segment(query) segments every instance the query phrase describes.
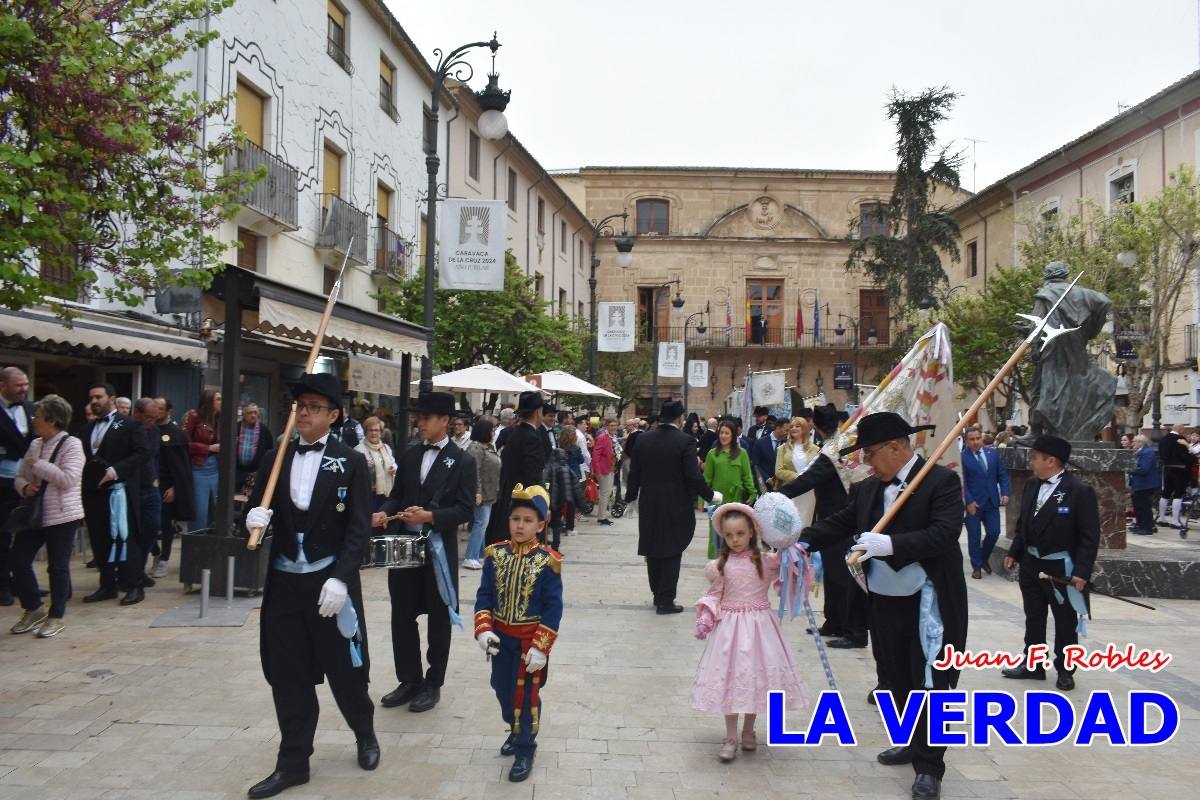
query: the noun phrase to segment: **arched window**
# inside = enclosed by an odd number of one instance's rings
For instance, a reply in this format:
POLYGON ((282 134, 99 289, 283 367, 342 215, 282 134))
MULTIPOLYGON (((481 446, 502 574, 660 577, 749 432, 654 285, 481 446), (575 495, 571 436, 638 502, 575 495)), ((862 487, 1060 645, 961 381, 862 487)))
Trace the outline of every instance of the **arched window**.
POLYGON ((648 234, 655 235, 669 235, 669 201, 664 199, 650 198, 636 201, 637 221, 637 234, 642 235, 648 234))

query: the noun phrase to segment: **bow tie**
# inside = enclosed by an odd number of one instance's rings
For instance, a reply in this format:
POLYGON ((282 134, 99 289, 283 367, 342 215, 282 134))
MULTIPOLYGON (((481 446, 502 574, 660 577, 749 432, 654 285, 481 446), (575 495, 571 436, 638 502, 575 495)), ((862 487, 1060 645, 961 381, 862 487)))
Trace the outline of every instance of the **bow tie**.
POLYGON ((427 443, 423 445, 423 452, 427 452, 429 450, 440 451, 441 445, 427 443))
POLYGON ((319 452, 325 447, 324 443, 319 441, 311 444, 298 443, 295 449, 297 454, 301 454, 302 455, 311 452, 319 452))
POLYGON ((897 476, 892 479, 889 483, 889 485, 894 486, 898 486, 902 487, 905 486, 905 482, 903 481, 897 476))
POLYGON ((1052 485, 1057 482, 1053 479, 1039 479, 1039 486, 1052 485))

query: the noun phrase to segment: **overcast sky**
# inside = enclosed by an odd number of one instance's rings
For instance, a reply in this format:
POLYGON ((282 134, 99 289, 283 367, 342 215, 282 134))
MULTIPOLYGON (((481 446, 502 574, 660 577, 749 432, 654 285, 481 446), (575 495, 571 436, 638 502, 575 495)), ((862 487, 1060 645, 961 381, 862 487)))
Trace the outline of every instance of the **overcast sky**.
MULTIPOLYGON (((600 165, 674 165, 893 169, 894 132, 883 109, 891 87, 912 92, 943 83, 963 95, 938 134, 968 150, 962 186, 972 188, 970 138, 978 139, 976 184, 980 189, 1115 115, 1119 104, 1137 103, 1198 68, 1197 0, 1020 0, 984 5, 962 0, 842 0, 838 2, 763 0, 747 3, 707 0, 611 0, 601 3, 554 0, 415 0, 385 0, 431 64, 435 46, 448 49, 498 33, 502 46, 496 63, 503 88, 511 89, 510 128, 547 169, 600 165)), ((477 69, 475 88, 481 88, 489 59, 484 49, 471 57, 477 69)))

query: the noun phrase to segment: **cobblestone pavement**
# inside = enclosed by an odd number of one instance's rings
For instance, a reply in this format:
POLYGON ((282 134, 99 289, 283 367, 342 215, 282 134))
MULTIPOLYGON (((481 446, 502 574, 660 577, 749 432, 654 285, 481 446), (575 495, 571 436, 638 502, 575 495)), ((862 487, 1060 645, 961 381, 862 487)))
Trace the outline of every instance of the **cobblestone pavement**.
MULTIPOLYGON (((448 680, 439 706, 425 714, 376 709, 383 761, 377 772, 363 773, 354 762, 354 742, 325 688, 319 689, 323 710, 310 784, 284 793, 289 800, 397 798, 654 798, 908 798, 912 768, 881 766, 873 755, 886 746, 876 711, 864 701, 873 683, 868 650, 830 652, 860 746, 760 749, 725 766, 715 759, 724 728, 719 718, 689 710, 688 694, 702 644, 692 639, 692 615, 657 616, 650 606, 643 565, 636 555, 636 521, 626 519, 607 529, 582 520, 578 534, 564 540, 566 605, 562 636, 554 650, 534 774, 525 784, 504 781, 510 760, 497 755, 505 733, 488 681, 487 666, 468 632, 455 633, 448 680)), ((272 770, 278 736, 269 692, 259 669, 257 612, 240 628, 149 628, 156 616, 184 601, 173 574, 138 607, 82 606, 77 599, 94 588, 97 577, 75 558, 75 593, 64 634, 49 641, 0 633, 0 800, 74 800, 140 798, 195 800, 235 799, 272 770)), ((943 792, 946 798, 1083 798, 1122 795, 1160 799, 1193 797, 1200 782, 1200 667, 1200 602, 1158 600, 1154 612, 1095 597, 1090 644, 1128 643, 1171 651, 1175 662, 1163 673, 1079 673, 1071 701, 1080 709, 1090 690, 1152 688, 1168 691, 1179 701, 1184 721, 1174 741, 1158 748, 976 748, 951 750, 943 792)), ((971 581, 970 646, 1020 650, 1022 639, 1020 600, 1015 583, 987 576, 971 581)), ((375 699, 393 688, 385 575, 377 570, 363 576, 373 661, 371 693, 375 699)), ((825 687, 813 642, 797 620, 785 626, 812 694, 825 687)), ((703 591, 704 541, 699 535, 685 557, 679 600, 686 606, 703 591)), ((993 671, 966 673, 961 689, 1015 688, 993 671)), ((479 573, 463 571, 464 610, 472 606, 479 573)), ((808 714, 799 714, 788 726, 806 727, 808 714)))

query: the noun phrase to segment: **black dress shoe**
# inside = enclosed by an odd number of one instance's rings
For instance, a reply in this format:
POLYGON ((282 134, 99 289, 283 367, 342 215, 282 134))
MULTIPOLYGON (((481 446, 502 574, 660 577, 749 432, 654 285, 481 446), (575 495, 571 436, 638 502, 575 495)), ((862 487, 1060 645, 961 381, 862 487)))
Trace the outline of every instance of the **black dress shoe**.
POLYGON ((1045 669, 1031 670, 1022 664, 1022 666, 1002 669, 1002 675, 1006 678, 1024 680, 1045 680, 1045 669))
POLYGON ((911 793, 912 800, 938 800, 940 797, 940 790, 941 780, 930 774, 918 774, 913 782, 911 793))
POLYGON ((130 590, 119 602, 120 605, 125 606, 133 605, 141 602, 144 600, 145 596, 144 590, 139 586, 130 590))
POLYGON ((865 648, 867 645, 867 638, 838 637, 827 640, 825 644, 830 648, 847 649, 865 648))
POLYGON ((385 708, 391 708, 396 707, 410 703, 421 692, 421 684, 418 682, 414 683, 406 682, 398 685, 395 690, 383 696, 380 701, 381 706, 385 708))
POLYGON ((365 770, 373 770, 378 767, 380 759, 380 748, 377 739, 372 735, 371 737, 357 741, 357 758, 359 766, 365 770))
POLYGON ((114 589, 109 589, 101 588, 96 591, 82 598, 83 603, 93 603, 117 598, 118 592, 114 589))
POLYGON ((93 558, 85 563, 85 568, 91 569, 96 568, 96 562, 93 558))
POLYGON ((1075 683, 1072 675, 1068 673, 1059 673, 1057 677, 1055 685, 1058 690, 1065 691, 1072 691, 1075 687, 1075 683))
POLYGON ((511 782, 520 782, 526 780, 531 773, 534 759, 533 753, 526 755, 518 755, 515 760, 513 765, 509 771, 508 778, 511 782))
POLYGON ((249 798, 267 798, 276 795, 290 787, 309 783, 309 773, 292 773, 276 770, 270 776, 251 787, 248 791, 249 798))
POLYGON ((982 570, 989 575, 993 574, 993 570, 988 562, 985 561, 982 565, 982 570))
POLYGON ((656 613, 662 615, 680 613, 683 611, 683 607, 680 605, 672 603, 673 604, 657 606, 656 613))
POLYGON ((156 584, 156 580, 148 576, 144 576, 142 586, 144 588, 153 588, 156 584))
MULTIPOLYGON (((821 626, 816 630, 822 637, 827 638, 836 637, 846 635, 841 631, 834 628, 826 629, 825 626, 821 626)), ((805 633, 811 636, 813 633, 813 629, 809 627, 805 629, 805 633)))
POLYGON ((440 687, 435 687, 423 686, 421 690, 409 705, 410 712, 424 712, 430 710, 436 706, 440 700, 440 687))
POLYGON ((501 745, 500 752, 501 756, 512 756, 515 751, 515 734, 510 733, 503 744, 501 745))
POLYGON ((898 746, 883 751, 877 754, 877 759, 881 764, 888 765, 900 765, 913 763, 913 754, 911 748, 907 746, 898 746))

